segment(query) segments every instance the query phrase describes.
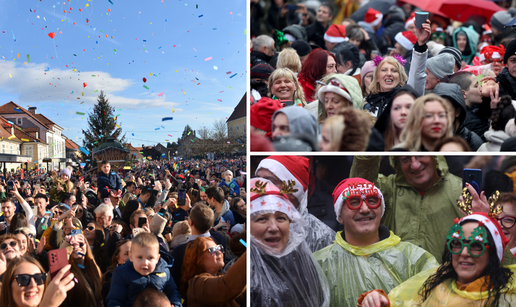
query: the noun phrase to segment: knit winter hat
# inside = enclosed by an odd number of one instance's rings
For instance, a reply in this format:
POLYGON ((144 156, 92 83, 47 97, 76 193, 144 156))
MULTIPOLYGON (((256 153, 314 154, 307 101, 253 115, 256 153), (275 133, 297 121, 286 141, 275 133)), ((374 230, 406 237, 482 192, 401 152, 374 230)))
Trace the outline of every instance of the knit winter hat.
POLYGON ((406 31, 404 32, 400 32, 396 34, 395 39, 401 46, 407 50, 412 50, 414 46, 414 45, 417 41, 417 37, 410 31, 406 31))
POLYGON ((339 43, 344 42, 349 40, 346 35, 346 30, 345 26, 341 25, 331 24, 327 30, 324 35, 324 39, 329 42, 332 43, 339 43))
POLYGON ((437 57, 433 57, 427 60, 427 67, 430 72, 436 77, 441 80, 446 76, 454 73, 453 68, 454 70, 455 59, 451 54, 447 53, 440 53, 437 57))
POLYGON ((278 100, 274 100, 266 97, 262 97, 259 101, 251 106, 250 111, 250 124, 254 127, 267 132, 266 136, 271 137, 272 135, 271 127, 272 123, 272 116, 276 110, 282 109, 282 104, 278 100))
POLYGON ((462 55, 461 51, 454 47, 444 47, 439 53, 439 55, 444 53, 448 53, 452 55, 454 58, 455 62, 457 65, 459 69, 461 69, 462 61, 462 55))
POLYGON ((288 197, 284 194, 270 181, 262 178, 254 178, 251 180, 250 199, 250 212, 251 216, 259 212, 273 213, 278 211, 286 214, 293 223, 301 219, 301 216, 293 204, 289 201, 288 197))
POLYGON ((510 7, 508 11, 499 11, 493 14, 491 18, 490 24, 491 26, 499 31, 504 31, 505 25, 509 23, 512 19, 516 17, 516 8, 511 8, 510 7))
POLYGON ((481 222, 490 233, 494 241, 495 242, 489 242, 489 244, 494 244, 496 248, 497 255, 501 263, 503 261, 505 248, 509 241, 504 234, 500 225, 496 219, 483 212, 477 212, 466 216, 460 219, 459 223, 463 221, 470 220, 481 222))
POLYGON ((295 49, 299 57, 301 57, 309 54, 312 50, 312 49, 308 43, 304 41, 298 40, 293 43, 292 42, 291 48, 295 49))
POLYGON ((504 60, 504 64, 507 64, 508 59, 513 55, 516 55, 516 39, 512 39, 508 44, 503 58, 504 60))
POLYGON ((309 177, 309 159, 304 157, 296 156, 270 156, 267 158, 262 160, 258 166, 255 175, 258 176, 258 172, 261 168, 269 170, 273 174, 282 181, 294 180, 296 183, 293 189, 298 189, 298 191, 292 194, 301 202, 308 187, 309 177))
POLYGON ((411 24, 415 23, 415 12, 413 12, 407 20, 405 24, 405 29, 409 29, 408 28, 411 24))
POLYGON ((361 69, 361 82, 363 85, 364 81, 364 77, 370 72, 374 72, 374 71, 376 67, 373 60, 369 60, 371 61, 366 61, 361 69))
POLYGON ((360 196, 363 200, 368 196, 377 196, 381 201, 382 217, 385 211, 385 203, 383 195, 379 189, 373 183, 362 178, 347 178, 339 183, 332 194, 334 202, 334 208, 337 220, 337 221, 341 222, 338 219, 341 214, 343 204, 344 204, 347 197, 360 196))
POLYGON ((72 172, 67 166, 66 168, 62 169, 60 173, 60 175, 64 174, 68 176, 70 178, 71 178, 72 172))
POLYGON ((370 26, 373 27, 373 26, 377 26, 382 21, 383 15, 383 14, 376 10, 372 8, 369 8, 366 12, 364 18, 364 22, 370 26))
POLYGON ((324 94, 327 92, 332 92, 341 96, 348 100, 352 104, 354 109, 362 109, 363 105, 363 98, 361 94, 360 86, 357 80, 353 77, 342 74, 335 74, 329 79, 325 81, 326 85, 320 88, 317 94, 320 102, 324 101, 324 94))
POLYGON ((274 70, 274 69, 271 65, 265 64, 257 64, 251 68, 251 78, 259 78, 265 80, 267 80, 274 70))

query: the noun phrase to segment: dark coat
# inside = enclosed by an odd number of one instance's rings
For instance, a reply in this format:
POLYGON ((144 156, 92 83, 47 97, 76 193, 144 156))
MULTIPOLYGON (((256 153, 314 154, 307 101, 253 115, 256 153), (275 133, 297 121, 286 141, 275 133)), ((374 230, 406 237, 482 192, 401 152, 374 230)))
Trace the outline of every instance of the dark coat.
POLYGON ((122 190, 123 186, 120 177, 114 172, 110 172, 109 176, 102 172, 100 172, 97 179, 97 183, 98 191, 100 192, 101 198, 105 198, 109 197, 109 194, 108 189, 111 190, 122 190))
POLYGON ((388 13, 387 18, 383 24, 384 29, 378 39, 378 46, 382 54, 388 54, 388 47, 394 47, 396 42, 395 37, 397 33, 405 31, 405 14, 402 9, 396 6, 392 6, 388 13))
POLYGON ((122 266, 117 267, 113 273, 111 288, 107 297, 107 306, 123 306, 132 307, 135 296, 144 289, 148 288, 152 288, 165 293, 169 299, 170 303, 176 306, 181 306, 181 298, 174 281, 170 273, 169 266, 164 260, 160 258, 155 270, 147 276, 140 275, 134 268, 133 263, 129 260, 122 266))
POLYGON ((306 28, 308 43, 314 42, 317 45, 326 50, 325 45, 324 35, 328 27, 324 28, 318 21, 316 21, 311 25, 306 28))
POLYGON ((507 67, 504 67, 502 71, 500 72, 496 78, 497 82, 499 82, 499 97, 506 95, 510 95, 512 100, 516 100, 516 80, 510 74, 507 67))

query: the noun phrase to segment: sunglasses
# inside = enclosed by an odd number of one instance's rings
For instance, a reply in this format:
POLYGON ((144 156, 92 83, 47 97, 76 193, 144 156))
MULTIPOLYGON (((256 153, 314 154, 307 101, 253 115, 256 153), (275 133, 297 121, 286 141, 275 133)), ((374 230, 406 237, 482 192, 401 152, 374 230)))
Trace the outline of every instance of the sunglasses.
POLYGON ((209 248, 205 251, 208 251, 211 255, 215 257, 218 253, 220 251, 223 255, 224 251, 224 247, 223 246, 219 244, 219 245, 212 247, 209 248))
POLYGON ((56 214, 59 215, 63 214, 63 211, 56 211, 56 214))
POLYGON ((31 281, 32 278, 38 286, 44 284, 48 275, 45 273, 39 273, 37 274, 32 275, 26 274, 20 274, 16 275, 11 279, 13 280, 17 279, 16 280, 19 286, 21 287, 25 287, 29 285, 31 281))
POLYGON ((91 231, 95 229, 93 226, 89 226, 84 229, 87 230, 91 231))
POLYGON ((8 243, 2 243, 0 246, 0 250, 5 250, 7 248, 8 244, 12 247, 13 247, 13 248, 17 246, 17 242, 16 241, 12 241, 8 243))

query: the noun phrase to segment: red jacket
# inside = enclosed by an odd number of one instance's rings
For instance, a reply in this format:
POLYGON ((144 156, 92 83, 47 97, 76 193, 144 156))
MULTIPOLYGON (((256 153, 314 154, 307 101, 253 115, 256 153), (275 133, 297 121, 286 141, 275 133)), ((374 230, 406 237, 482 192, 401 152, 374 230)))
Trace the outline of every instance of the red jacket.
POLYGON ((305 98, 304 96, 306 102, 311 102, 314 100, 313 97, 315 93, 315 88, 313 84, 312 84, 307 80, 306 80, 302 77, 298 77, 298 81, 302 88, 304 93, 305 98))

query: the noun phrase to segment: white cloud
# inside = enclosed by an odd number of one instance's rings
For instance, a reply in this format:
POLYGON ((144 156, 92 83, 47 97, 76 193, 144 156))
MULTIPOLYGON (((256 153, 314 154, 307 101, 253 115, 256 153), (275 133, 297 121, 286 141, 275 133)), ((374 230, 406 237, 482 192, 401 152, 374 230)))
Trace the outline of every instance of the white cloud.
POLYGON ((56 69, 47 69, 51 66, 46 63, 37 64, 31 63, 27 65, 19 64, 12 61, 0 61, 0 88, 9 95, 17 97, 15 102, 22 104, 33 104, 37 102, 46 102, 79 103, 84 101, 85 105, 94 105, 101 89, 111 102, 119 108, 131 108, 135 109, 148 108, 176 107, 179 103, 167 101, 165 95, 159 97, 154 93, 148 93, 144 99, 130 98, 117 95, 135 84, 133 80, 112 77, 109 73, 101 71, 81 71, 74 72, 72 67, 68 70, 56 69), (82 84, 86 82, 86 88, 82 84))

